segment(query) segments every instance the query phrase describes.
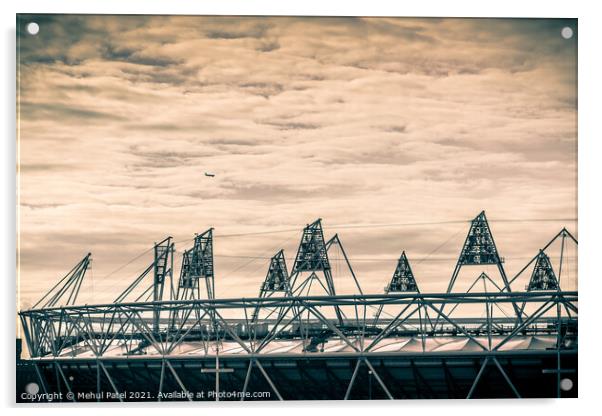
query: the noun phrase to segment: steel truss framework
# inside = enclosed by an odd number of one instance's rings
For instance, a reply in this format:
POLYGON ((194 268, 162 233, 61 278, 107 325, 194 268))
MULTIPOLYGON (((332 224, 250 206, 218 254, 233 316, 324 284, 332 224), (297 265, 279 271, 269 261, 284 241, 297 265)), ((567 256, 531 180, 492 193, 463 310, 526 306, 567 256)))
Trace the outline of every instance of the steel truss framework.
POLYGON ((405 356, 411 362, 433 356, 445 359, 463 357, 475 360, 472 366, 477 365, 468 388, 458 390, 467 397, 473 397, 485 373, 494 369, 515 397, 521 397, 520 381, 513 380, 510 356, 521 352, 506 349, 511 343, 527 335, 555 337, 554 348, 543 351, 523 351, 524 354, 552 355, 554 366, 551 370, 560 381, 564 356, 577 352, 577 292, 542 291, 535 292, 444 294, 399 293, 382 295, 283 297, 106 304, 32 310, 20 313, 26 339, 40 382, 44 389, 57 388, 71 391, 77 389, 65 375, 65 369, 85 364, 96 372, 98 393, 107 387, 120 400, 129 400, 119 395, 126 387, 125 378, 112 376, 116 362, 125 360, 130 366, 139 357, 148 363, 159 362, 160 374, 153 397, 157 399, 168 383, 185 392, 195 391, 183 361, 191 361, 204 372, 214 372, 216 379, 225 368, 220 363, 232 368, 245 362, 246 371, 240 382, 242 400, 252 398, 245 394, 267 385, 275 399, 297 399, 284 393, 288 388, 276 374, 272 362, 278 358, 290 363, 303 359, 345 359, 352 363, 353 371, 338 375, 339 384, 343 383, 345 393, 330 399, 356 398, 357 381, 367 370, 383 397, 391 399, 408 397, 393 382, 381 360, 403 359, 404 353, 385 353, 379 348, 396 339, 410 337, 422 347, 405 356), (270 347, 284 340, 309 345, 325 334, 330 342, 337 342, 345 347, 345 352, 331 353, 304 348, 300 353, 269 354, 270 347), (474 346, 470 350, 438 354, 426 349, 427 339, 435 339, 448 336, 474 346), (485 318, 455 318, 442 311, 443 304, 452 306, 463 304, 480 306, 487 311, 485 318), (523 303, 532 306, 521 321, 495 316, 493 305, 523 303), (254 324, 251 314, 260 304, 265 307, 267 302, 270 308, 284 308, 286 312, 275 319, 254 324), (380 318, 376 321, 367 314, 370 307, 396 306, 399 312, 392 318, 380 318), (341 326, 338 318, 326 316, 334 306, 346 311, 347 317, 341 326), (192 356, 180 353, 182 346, 191 342, 199 347, 199 352, 192 356), (223 350, 226 343, 235 345, 239 352, 230 354, 223 350), (48 383, 49 365, 53 370, 57 382, 48 383), (81 358, 81 352, 88 352, 89 358, 81 358), (231 314, 245 319, 227 318, 231 314), (217 344, 223 352, 218 358, 217 344), (439 319, 445 324, 434 324, 439 319))
POLYGON ((501 397, 505 395, 491 386, 504 385, 509 396, 561 397, 560 375, 576 371, 577 343, 577 292, 561 291, 560 284, 566 240, 578 241, 564 228, 524 267, 508 281, 484 212, 474 218, 446 293, 420 293, 404 252, 385 295, 364 295, 338 235, 325 241, 320 219, 305 227, 290 276, 282 249, 272 259, 258 298, 215 299, 212 229, 194 237, 194 247, 185 252, 177 289, 173 278, 174 244, 170 236, 154 246, 154 260, 112 304, 74 306, 90 258, 89 254, 42 299, 42 306, 19 313, 32 364, 44 392, 77 391, 92 384, 97 393, 111 391, 115 400, 162 400, 160 393, 178 388, 186 399, 212 399, 187 395, 215 381, 214 391, 236 390, 242 399, 256 399, 249 392, 269 391, 273 399, 322 399, 450 397, 501 397), (328 253, 335 244, 339 248, 357 288, 359 295, 336 295, 328 253), (481 273, 466 293, 450 293, 461 267, 497 264, 504 284, 498 286, 487 274, 481 273), (560 265, 557 275, 544 251, 561 237, 560 265), (527 292, 512 292, 509 286, 535 263, 527 292), (142 384, 152 391, 152 397, 126 397, 123 393, 142 384), (309 296, 313 282, 323 288, 323 296, 309 296), (133 302, 125 301, 141 290, 152 275, 153 281, 133 302), (200 279, 205 280, 207 299, 201 299, 200 279), (505 304, 515 309, 516 316, 508 316, 502 308, 505 304), (72 382, 70 371, 77 371, 84 381, 72 382), (305 396, 294 388, 301 380, 306 385, 305 396), (543 373, 555 391, 544 390, 543 373), (169 300, 163 299, 165 281, 169 284, 169 300), (457 307, 471 312, 458 317, 457 307), (481 281, 484 292, 472 292, 481 281), (442 373, 433 379, 433 365, 442 373))

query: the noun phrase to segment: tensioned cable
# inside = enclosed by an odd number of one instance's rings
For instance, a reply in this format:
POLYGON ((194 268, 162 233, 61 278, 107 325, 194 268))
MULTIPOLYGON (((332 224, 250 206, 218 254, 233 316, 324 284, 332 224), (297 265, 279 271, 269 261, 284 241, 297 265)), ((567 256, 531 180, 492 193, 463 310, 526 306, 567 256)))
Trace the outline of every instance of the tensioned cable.
MULTIPOLYGON (((469 224, 473 220, 450 220, 448 221, 422 222, 406 223, 386 223, 364 224, 335 224, 329 225, 329 228, 344 229, 367 228, 399 227, 404 226, 421 226, 434 225, 457 224, 469 224)), ((285 233, 290 232, 299 232, 299 227, 276 230, 261 231, 244 233, 220 234, 214 234, 214 237, 225 238, 269 234, 285 233)), ((577 218, 542 218, 538 219, 500 219, 488 220, 489 223, 494 223, 499 222, 510 223, 514 222, 518 223, 525 222, 576 222, 577 218)))
MULTIPOLYGON (((451 224, 466 224, 471 222, 471 220, 451 220, 449 221, 419 222, 409 223, 390 223, 368 224, 338 224, 330 225, 329 227, 340 229, 382 228, 383 227, 416 226, 438 225, 451 224)), ((287 229, 244 233, 220 234, 214 234, 214 238, 224 238, 258 235, 264 235, 293 232, 299 232, 299 227, 287 229)), ((501 222, 576 222, 577 218, 541 218, 539 219, 497 219, 489 220, 490 223, 501 222)), ((99 281, 107 279, 125 268, 155 248, 151 246, 122 265, 102 277, 99 281)), ((250 261, 245 263, 228 273, 229 274, 239 270, 258 259, 269 259, 272 257, 241 256, 215 255, 215 257, 248 258, 250 261)), ((459 231, 423 258, 418 260, 415 264, 419 264, 425 261, 457 235, 461 230, 459 231)), ((395 261, 398 259, 353 259, 354 262, 371 261, 395 261)), ((175 241, 174 244, 178 243, 194 241, 194 238, 175 241)), ((429 261, 450 261, 455 259, 451 258, 449 259, 432 259, 429 261)), ((290 240, 288 238, 284 241, 290 240)))
MULTIPOLYGON (((249 265, 257 260, 270 260, 272 257, 256 256, 248 256, 242 258, 248 258, 250 260, 235 268, 229 271, 223 275, 225 277, 234 273, 249 265)), ((294 238, 293 236, 284 239, 280 241, 276 244, 276 247, 280 247, 294 238)), ((274 251, 274 248, 270 248, 270 251, 266 250, 265 253, 269 253, 274 251)), ((214 253, 214 257, 225 257, 221 255, 215 255, 214 253)), ((264 265, 259 266, 263 267, 264 265)))
POLYGON ((120 266, 116 269, 101 278, 103 280, 111 276, 120 271, 149 252, 154 249, 154 245, 134 257, 126 263, 120 266))
MULTIPOLYGON (((101 278, 103 280, 109 277, 122 270, 140 258, 154 249, 154 245, 135 256, 124 264, 120 266, 114 270, 110 272, 101 278)), ((179 243, 186 242, 194 241, 194 237, 190 239, 181 240, 173 242, 173 244, 179 243)))
POLYGON ((453 239, 457 237, 457 236, 464 230, 460 229, 455 233, 453 234, 446 240, 434 249, 424 257, 420 259, 416 262, 416 266, 417 265, 422 263, 431 257, 434 253, 438 252, 441 248, 447 244, 453 239))
MULTIPOLYGON (((334 228, 342 228, 346 229, 355 228, 376 228, 383 227, 406 226, 438 225, 449 224, 463 224, 472 222, 465 220, 454 220, 450 221, 426 222, 404 223, 370 224, 337 224, 328 226, 334 228)), ((232 237, 271 234, 299 231, 299 227, 287 229, 255 232, 226 234, 214 234, 214 238, 232 237)), ((489 222, 561 222, 577 221, 577 218, 560 219, 549 218, 545 219, 505 219, 489 220, 489 222)), ((104 276, 103 280, 120 271, 147 253, 154 249, 154 245, 139 254, 121 266, 104 276)), ((178 243, 194 241, 194 238, 175 241, 174 244, 178 243)), ((445 241, 442 245, 433 251, 436 251, 456 235, 445 241)), ((245 258, 251 258, 251 256, 245 256, 245 258)))
MULTIPOLYGON (((347 258, 351 262, 395 262, 399 260, 399 258, 347 258)), ((258 260, 270 260, 271 257, 258 256, 232 255, 218 255, 214 254, 214 257, 223 258, 257 259, 258 260)), ((458 257, 448 257, 444 258, 440 257, 434 258, 429 258, 425 256, 423 259, 417 261, 416 264, 420 262, 429 261, 456 261, 458 257)), ((505 259, 518 260, 527 260, 532 258, 532 256, 528 257, 511 257, 505 256, 505 259)), ((336 261, 345 259, 342 257, 329 257, 330 260, 336 261)), ((286 261, 294 261, 295 257, 286 257, 286 261)), ((567 256, 563 256, 564 260, 568 258, 567 256)), ((573 255, 572 258, 576 258, 573 255)))
MULTIPOLYGON (((149 248, 143 251, 132 258, 125 263, 126 264, 121 265, 98 280, 101 283, 107 279, 120 271, 121 271, 154 249, 154 245, 149 248)), ((103 289, 99 291, 93 291, 93 295, 104 295, 109 293, 113 291, 114 287, 110 286, 103 289)), ((190 241, 190 239, 186 240, 181 240, 177 242, 181 242, 190 241)))

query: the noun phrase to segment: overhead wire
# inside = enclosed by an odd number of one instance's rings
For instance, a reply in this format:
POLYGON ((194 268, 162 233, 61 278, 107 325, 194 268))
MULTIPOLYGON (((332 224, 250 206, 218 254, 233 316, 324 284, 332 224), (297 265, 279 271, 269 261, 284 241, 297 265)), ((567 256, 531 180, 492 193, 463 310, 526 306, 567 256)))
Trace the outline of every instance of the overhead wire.
MULTIPOLYGON (((390 227, 421 226, 456 224, 466 224, 472 222, 469 220, 449 220, 447 221, 417 222, 391 223, 355 224, 333 224, 328 227, 339 229, 377 228, 390 227)), ((293 228, 274 230, 268 230, 243 233, 219 234, 215 234, 214 237, 224 238, 248 236, 274 234, 280 233, 295 232, 299 231, 299 227, 293 228)), ((503 219, 489 220, 490 223, 501 222, 509 223, 514 222, 576 222, 577 218, 543 218, 537 219, 517 218, 515 219, 503 219)))
MULTIPOLYGON (((370 224, 337 224, 331 226, 334 228, 372 228, 402 226, 414 226, 470 223, 470 221, 462 220, 453 220, 449 221, 426 222, 404 223, 392 223, 370 224)), ((298 228, 256 232, 225 234, 214 234, 213 238, 224 238, 245 236, 282 233, 287 232, 299 232, 298 228)), ((535 222, 578 221, 574 218, 562 219, 546 218, 548 219, 504 219, 490 220, 490 222, 535 222)), ((114 270, 102 277, 103 280, 122 270, 129 265, 155 248, 152 246, 145 250, 114 270)), ((424 258, 417 262, 423 261, 446 244, 458 234, 455 234, 436 248, 424 258)), ((194 241, 194 237, 182 240, 174 241, 174 244, 194 241)), ((261 258, 256 256, 237 256, 235 257, 256 258, 261 258)), ((362 261, 360 258, 354 261, 362 261)), ((223 257, 227 257, 227 255, 220 255, 223 257)), ((288 241, 288 238, 283 241, 288 241)))
MULTIPOLYGON (((348 258, 350 262, 394 262, 398 261, 398 258, 389 257, 391 258, 348 258)), ((263 256, 241 255, 217 255, 217 254, 213 257, 224 258, 256 259, 259 260, 268 260, 272 257, 263 256)), ((416 264, 426 261, 453 261, 457 260, 457 257, 445 257, 429 258, 427 253, 425 257, 416 261, 416 264)), ((519 260, 525 260, 533 258, 531 257, 519 256, 521 257, 505 257, 506 259, 519 260)), ((330 260, 338 260, 342 261, 345 259, 342 257, 329 257, 330 260)), ((287 262, 295 259, 295 257, 286 257, 287 262)), ((562 257, 567 259, 567 256, 562 257)))
MULTIPOLYGON (((269 260, 273 257, 259 256, 246 256, 242 258, 248 258, 250 260, 238 266, 227 272, 222 276, 226 277, 234 273, 251 264, 257 260, 269 260)), ((296 236, 291 236, 279 241, 275 244, 276 248, 275 249, 273 245, 269 250, 264 251, 264 253, 271 253, 279 247, 291 241, 296 236)), ((214 257, 230 257, 232 256, 218 255, 214 255, 214 257)), ((255 271, 265 265, 261 264, 255 271)))
MULTIPOLYGON (((466 224, 471 222, 466 220, 450 220, 446 221, 416 222, 392 223, 356 224, 335 224, 330 226, 339 229, 351 229, 416 226, 424 226, 454 224, 466 224)), ((125 263, 100 278, 93 279, 92 283, 93 287, 92 292, 93 297, 97 294, 94 279, 100 283, 120 272, 140 258, 154 249, 154 245, 131 258, 125 263)), ((298 232, 299 228, 294 228, 241 233, 219 234, 214 234, 214 238, 226 238, 298 232)), ((225 273, 227 275, 234 273, 258 260, 268 260, 272 257, 256 256, 245 256, 218 254, 214 254, 214 257, 247 259, 250 260, 225 273)), ((538 219, 517 218, 513 219, 505 219, 489 220, 491 222, 576 222, 577 218, 542 218, 538 219)), ((448 261, 455 260, 455 258, 431 258, 433 254, 437 252, 459 234, 463 230, 461 229, 454 234, 424 257, 417 260, 415 264, 420 264, 426 261, 448 261)), ((357 258, 348 260, 355 262, 382 262, 397 261, 397 259, 391 258, 357 258)), ((194 237, 175 241, 173 244, 194 241, 194 237)), ((295 237, 291 236, 283 240, 279 245, 289 241, 295 237)), ((105 290, 101 290, 99 294, 103 294, 113 287, 105 290)), ((514 259, 523 259, 523 257, 515 257, 514 259)), ((341 260, 338 256, 335 260, 341 260)), ((294 259, 288 258, 289 261, 294 259)))

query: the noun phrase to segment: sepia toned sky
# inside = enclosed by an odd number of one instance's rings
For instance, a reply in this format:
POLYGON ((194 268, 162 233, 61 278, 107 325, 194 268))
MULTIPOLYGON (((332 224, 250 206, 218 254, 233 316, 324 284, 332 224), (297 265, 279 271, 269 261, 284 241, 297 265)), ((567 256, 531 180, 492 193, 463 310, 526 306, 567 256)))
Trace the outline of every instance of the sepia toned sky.
MULTIPOLYGON (((394 271, 397 257, 405 249, 422 291, 445 291, 468 227, 468 221, 485 209, 510 277, 564 226, 577 236, 577 78, 577 20, 249 17, 21 15, 18 25, 18 99, 20 207, 20 305, 28 308, 90 250, 94 260, 81 298, 85 303, 111 301, 151 260, 151 252, 127 263, 169 234, 175 238, 178 257, 196 233, 215 227, 216 292, 219 297, 256 296, 271 256, 284 247, 290 270, 303 225, 322 217, 327 238, 338 232, 365 292, 381 293, 394 271), (40 34, 31 37, 23 30, 30 20, 40 24, 40 34), (564 40, 560 30, 569 25, 576 35, 564 40)), ((337 252, 331 255, 340 294, 354 291, 337 252)), ((564 265, 566 290, 576 285, 576 270, 564 265)), ((469 284, 483 269, 471 267, 460 286, 469 284)), ((576 248, 567 257, 576 266, 576 248)))

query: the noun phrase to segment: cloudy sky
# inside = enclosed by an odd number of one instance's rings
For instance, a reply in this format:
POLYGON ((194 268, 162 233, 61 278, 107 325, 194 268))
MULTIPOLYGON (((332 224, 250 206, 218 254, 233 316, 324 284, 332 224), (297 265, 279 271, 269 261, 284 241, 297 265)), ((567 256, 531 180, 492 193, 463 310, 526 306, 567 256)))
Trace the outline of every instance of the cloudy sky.
MULTIPOLYGON (((175 238, 178 257, 195 233, 215 226, 216 291, 219 297, 255 296, 272 254, 284 247, 291 268, 302 226, 322 217, 327 238, 338 231, 365 292, 381 292, 393 273, 400 250, 406 250, 422 291, 445 290, 471 219, 485 209, 510 276, 564 226, 577 235, 576 20, 240 17, 58 16, 21 16, 18 31, 19 87, 20 269, 21 305, 28 306, 89 251, 94 255, 82 303, 112 300, 151 260, 149 252, 117 272, 111 273, 169 234, 175 238), (30 20, 40 24, 40 32, 32 37, 23 30, 30 20), (569 25, 576 35, 564 40, 560 30, 569 25)), ((353 288, 335 249, 332 255, 338 292, 350 293, 353 288)), ((484 269, 471 267, 460 286, 468 284, 484 269)), ((574 285, 576 272, 563 278, 574 285)), ((576 262, 574 249, 568 261, 576 262)))

